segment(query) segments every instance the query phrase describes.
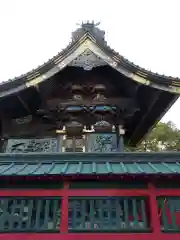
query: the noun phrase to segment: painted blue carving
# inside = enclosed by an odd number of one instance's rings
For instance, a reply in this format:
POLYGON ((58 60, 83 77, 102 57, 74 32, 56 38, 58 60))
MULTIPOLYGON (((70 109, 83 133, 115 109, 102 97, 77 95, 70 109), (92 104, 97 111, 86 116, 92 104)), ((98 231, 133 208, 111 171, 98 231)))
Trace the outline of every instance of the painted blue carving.
POLYGON ((108 111, 112 110, 112 107, 110 106, 96 106, 96 110, 99 111, 108 111))
POLYGON ((67 109, 67 111, 80 111, 84 108, 77 106, 69 106, 67 109))
MULTIPOLYGON (((95 106, 95 108, 96 111, 109 111, 113 109, 114 110, 117 108, 115 107, 103 105, 98 105, 100 106, 95 106)), ((90 108, 92 111, 94 108, 92 105, 90 108)))
MULTIPOLYGON (((102 105, 104 106, 90 106, 89 108, 90 110, 101 111, 109 111, 117 109, 115 108, 117 107, 107 106, 102 105)), ((67 106, 67 111, 81 111, 85 108, 86 110, 86 107, 76 106, 69 106, 68 108, 67 106)))
POLYGON ((88 152, 116 152, 117 150, 117 141, 116 134, 109 134, 101 133, 99 134, 90 134, 88 137, 88 152))

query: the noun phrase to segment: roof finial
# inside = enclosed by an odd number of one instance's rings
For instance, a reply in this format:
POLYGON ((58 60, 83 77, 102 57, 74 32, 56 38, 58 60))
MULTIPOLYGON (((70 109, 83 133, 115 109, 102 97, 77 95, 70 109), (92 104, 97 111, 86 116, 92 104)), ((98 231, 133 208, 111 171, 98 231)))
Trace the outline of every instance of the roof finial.
POLYGON ((90 33, 97 38, 103 41, 104 41, 105 32, 98 28, 97 26, 101 25, 100 24, 100 22, 95 22, 93 19, 92 21, 86 20, 88 21, 83 21, 80 23, 75 24, 79 26, 79 27, 76 31, 72 33, 72 37, 73 41, 74 41, 81 37, 86 33, 88 32, 90 33))
POLYGON ((94 24, 95 27, 99 26, 101 22, 98 22, 94 24))
POLYGON ((82 28, 85 27, 96 27, 100 25, 100 22, 95 23, 95 22, 93 19, 91 23, 88 19, 86 22, 83 22, 83 21, 80 23, 76 23, 77 26, 81 26, 82 28))

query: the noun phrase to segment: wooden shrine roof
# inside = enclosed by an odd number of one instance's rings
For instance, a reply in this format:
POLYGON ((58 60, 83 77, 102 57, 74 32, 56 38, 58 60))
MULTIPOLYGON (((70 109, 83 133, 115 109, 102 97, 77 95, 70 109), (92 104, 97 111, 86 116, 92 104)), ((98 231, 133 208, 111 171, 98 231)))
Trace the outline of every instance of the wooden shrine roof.
MULTIPOLYGON (((76 30, 72 35, 72 39, 66 48, 64 49, 55 56, 43 64, 32 70, 22 75, 1 83, 0 84, 0 96, 4 96, 12 93, 12 92, 21 90, 28 87, 36 85, 41 82, 49 78, 62 69, 68 65, 68 61, 67 56, 71 54, 74 51, 78 49, 80 52, 75 54, 74 59, 78 55, 83 51, 87 49, 92 49, 96 45, 98 52, 94 52, 108 64, 115 69, 133 80, 138 82, 142 84, 149 85, 152 87, 172 92, 173 93, 180 93, 180 79, 155 73, 145 69, 135 64, 122 56, 108 45, 104 37, 104 31, 101 31, 99 28, 95 27, 94 23, 87 23, 82 25, 82 27, 76 30), (106 55, 106 57, 102 55, 103 51, 106 55), (81 49, 77 48, 81 45, 81 49)), ((73 61, 72 57, 69 61, 73 61)))
POLYGON ((128 79, 127 86, 131 82, 138 86, 143 86, 138 96, 138 100, 147 103, 143 105, 141 110, 132 117, 132 121, 125 126, 127 131, 127 143, 131 145, 137 144, 153 126, 165 113, 177 99, 179 97, 180 89, 180 79, 157 74, 142 68, 129 61, 109 47, 105 39, 105 33, 101 30, 93 23, 85 23, 72 34, 72 38, 68 46, 51 59, 42 65, 25 74, 5 82, 0 83, 0 116, 8 109, 9 112, 13 112, 12 109, 15 104, 14 111, 21 116, 15 116, 16 118, 31 114, 37 111, 38 104, 41 100, 40 94, 37 90, 39 86, 49 79, 51 79, 60 72, 66 71, 67 69, 75 66, 78 61, 78 57, 83 55, 85 53, 93 53, 98 60, 98 66, 108 66, 121 76, 118 80, 120 86, 123 76, 125 80, 128 79), (19 114, 18 104, 22 104, 25 111, 19 114), (27 101, 31 107, 32 111, 28 111, 27 101), (20 92, 21 97, 17 96, 20 92))

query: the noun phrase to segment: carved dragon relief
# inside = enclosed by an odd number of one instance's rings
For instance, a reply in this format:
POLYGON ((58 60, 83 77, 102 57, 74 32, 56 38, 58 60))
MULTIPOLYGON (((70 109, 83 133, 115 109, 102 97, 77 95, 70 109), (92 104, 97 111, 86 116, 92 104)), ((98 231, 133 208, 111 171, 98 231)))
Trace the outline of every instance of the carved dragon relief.
POLYGON ((46 152, 56 152, 57 150, 57 139, 48 139, 44 138, 46 139, 9 139, 7 144, 6 151, 8 153, 21 153, 46 152))
POLYGON ((91 152, 116 152, 117 150, 117 139, 116 134, 107 134, 104 133, 100 134, 90 134, 88 137, 88 151, 91 152))

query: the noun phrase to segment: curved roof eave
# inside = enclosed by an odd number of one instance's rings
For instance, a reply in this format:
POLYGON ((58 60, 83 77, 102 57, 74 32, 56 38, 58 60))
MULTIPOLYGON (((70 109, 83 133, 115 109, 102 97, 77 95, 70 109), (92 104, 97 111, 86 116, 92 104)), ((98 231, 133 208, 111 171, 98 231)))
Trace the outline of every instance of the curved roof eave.
POLYGON ((148 85, 152 87, 173 93, 180 94, 180 79, 158 74, 145 69, 138 66, 131 62, 109 47, 106 42, 99 39, 93 34, 89 31, 85 31, 84 34, 74 41, 71 41, 68 46, 51 59, 42 65, 18 77, 16 77, 5 82, 0 83, 0 97, 3 97, 32 86, 34 86, 47 79, 48 79, 55 74, 60 71, 70 63, 74 59, 87 49, 89 49, 101 58, 109 65, 118 71, 122 74, 135 81, 141 84, 148 85))

